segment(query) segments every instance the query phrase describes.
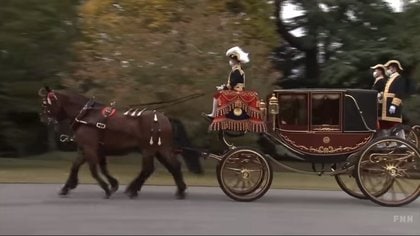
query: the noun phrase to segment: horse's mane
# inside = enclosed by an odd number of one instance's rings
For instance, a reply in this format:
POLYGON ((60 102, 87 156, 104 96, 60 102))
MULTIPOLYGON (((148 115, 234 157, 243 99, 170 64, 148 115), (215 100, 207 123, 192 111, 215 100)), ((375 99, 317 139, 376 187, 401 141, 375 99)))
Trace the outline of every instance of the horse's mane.
MULTIPOLYGON (((67 89, 63 89, 61 90, 56 90, 55 92, 64 96, 68 99, 69 102, 76 104, 86 104, 89 99, 93 99, 94 98, 89 98, 82 94, 73 90, 67 89)), ((95 99, 95 103, 102 105, 103 105, 102 103, 98 102, 95 99)))

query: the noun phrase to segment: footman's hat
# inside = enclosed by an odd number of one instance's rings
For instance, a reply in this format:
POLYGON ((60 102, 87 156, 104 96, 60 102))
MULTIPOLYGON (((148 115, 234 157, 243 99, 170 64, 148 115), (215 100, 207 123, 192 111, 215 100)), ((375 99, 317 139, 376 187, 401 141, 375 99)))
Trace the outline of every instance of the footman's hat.
POLYGON ((371 66, 370 68, 375 70, 376 69, 381 69, 385 75, 386 67, 382 64, 376 64, 375 66, 371 66))
POLYGON ((242 63, 248 63, 250 61, 248 57, 248 53, 245 53, 240 47, 236 46, 227 50, 226 55, 227 56, 231 58, 232 58, 236 59, 242 63))
POLYGON ((397 66, 400 70, 404 70, 403 69, 399 61, 397 60, 388 60, 390 61, 386 62, 384 66, 387 67, 388 67, 393 64, 397 66))

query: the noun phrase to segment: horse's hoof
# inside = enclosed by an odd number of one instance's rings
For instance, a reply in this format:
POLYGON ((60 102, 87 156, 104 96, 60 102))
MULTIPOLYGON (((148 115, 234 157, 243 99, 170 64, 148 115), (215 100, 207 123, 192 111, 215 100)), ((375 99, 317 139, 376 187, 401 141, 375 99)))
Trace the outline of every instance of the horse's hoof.
POLYGON ((134 191, 126 190, 125 193, 130 199, 133 199, 138 197, 138 193, 134 191))
POLYGON ((77 179, 75 182, 70 185, 69 184, 69 189, 75 189, 77 187, 78 183, 77 179))
POLYGON ((138 194, 136 193, 132 193, 128 195, 130 199, 134 199, 138 197, 138 194))
POLYGON ((64 188, 60 190, 58 194, 58 195, 63 196, 64 196, 68 195, 69 191, 69 189, 65 188, 64 188))
POLYGON ((118 190, 119 186, 118 184, 111 187, 111 193, 114 193, 118 190))
POLYGON ((184 192, 177 192, 176 194, 176 198, 179 199, 185 199, 186 197, 186 193, 184 192))
POLYGON ((105 197, 105 199, 109 199, 111 197, 112 193, 110 190, 106 190, 105 193, 104 199, 105 197))

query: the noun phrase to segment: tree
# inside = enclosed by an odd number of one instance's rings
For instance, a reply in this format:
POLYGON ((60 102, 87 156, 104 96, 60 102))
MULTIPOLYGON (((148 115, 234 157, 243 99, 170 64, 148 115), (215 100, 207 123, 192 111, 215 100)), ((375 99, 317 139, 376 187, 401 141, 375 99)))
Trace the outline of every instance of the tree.
MULTIPOLYGON (((270 17, 273 5, 259 0, 223 0, 219 1, 207 0, 152 0, 148 1, 130 0, 117 2, 108 0, 89 0, 80 5, 80 26, 84 37, 73 44, 73 50, 77 53, 71 64, 73 73, 62 80, 63 85, 105 102, 115 100, 118 107, 123 109, 132 104, 171 100, 194 93, 205 93, 206 97, 164 108, 165 113, 190 124, 187 128, 189 133, 206 133, 208 124, 200 119, 200 112, 207 112, 211 109, 212 95, 216 90, 215 86, 225 83, 230 69, 225 53, 227 49, 236 45, 240 46, 250 53, 251 62, 245 66, 248 88, 256 90, 265 95, 271 88, 270 74, 272 73, 268 57, 272 47, 280 40, 270 17)), ((192 141, 199 143, 198 138, 192 141)))
MULTIPOLYGON (((392 49, 387 49, 388 43, 388 35, 395 21, 393 12, 386 2, 379 0, 367 1, 345 0, 341 1, 321 0, 314 1, 294 0, 289 1, 281 0, 275 0, 275 13, 277 31, 285 40, 288 44, 276 49, 280 56, 291 47, 297 49, 303 56, 290 58, 286 60, 295 60, 296 63, 285 63, 292 66, 285 70, 290 71, 295 68, 305 71, 296 77, 294 86, 356 87, 368 87, 367 81, 371 82, 368 77, 369 66, 385 60, 385 55, 392 54, 392 49), (302 15, 294 17, 287 23, 281 16, 284 3, 294 4, 303 11, 302 15), (291 30, 302 28, 303 36, 292 35, 291 30)), ((280 79, 279 84, 286 86, 291 82, 283 83, 280 79)), ((281 69, 285 65, 280 64, 281 69)))
POLYGON ((389 7, 387 2, 379 0, 371 1, 358 1, 354 0, 332 1, 327 0, 307 1, 295 0, 289 1, 277 0, 275 12, 277 31, 286 41, 274 50, 274 65, 279 69, 284 71, 284 75, 277 83, 284 87, 341 87, 370 88, 373 81, 369 66, 385 62, 391 59, 398 59, 403 65, 404 69, 402 76, 406 81, 406 97, 404 101, 404 109, 405 117, 412 123, 419 123, 420 112, 418 112, 417 106, 420 102, 418 82, 420 78, 420 47, 418 43, 420 39, 420 5, 419 1, 404 1, 404 6, 401 12, 395 12, 389 7), (282 8, 286 2, 294 4, 303 11, 302 15, 293 18, 288 22, 281 18, 282 8), (290 31, 297 28, 302 28, 304 33, 300 36, 292 35, 290 31))
POLYGON ((44 0, 30 0, 24 1, 4 0, 0 9, 0 102, 2 106, 2 111, 0 117, 0 153, 11 155, 22 155, 32 152, 42 151, 46 144, 41 144, 38 140, 44 140, 45 128, 39 122, 38 112, 40 111, 40 102, 36 91, 45 83, 52 85, 58 85, 60 77, 65 70, 65 63, 70 55, 68 50, 72 37, 76 34, 75 21, 75 7, 78 1, 74 0, 62 0, 58 1, 44 0))
POLYGON ((417 106, 420 104, 420 82, 420 46, 418 43, 420 39, 420 30, 418 26, 420 23, 420 3, 417 1, 405 1, 403 10, 396 19, 396 24, 389 36, 390 45, 394 51, 393 57, 399 59, 405 69, 402 74, 402 78, 406 80, 406 97, 404 100, 404 109, 403 111, 408 122, 412 124, 420 124, 420 113, 417 106))

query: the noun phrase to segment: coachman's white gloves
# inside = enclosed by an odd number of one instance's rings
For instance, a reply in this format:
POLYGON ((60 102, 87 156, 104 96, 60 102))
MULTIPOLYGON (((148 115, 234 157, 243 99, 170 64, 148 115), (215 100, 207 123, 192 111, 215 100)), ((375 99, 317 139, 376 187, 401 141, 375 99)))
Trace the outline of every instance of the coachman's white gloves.
POLYGON ((389 109, 389 113, 392 114, 394 114, 396 110, 396 107, 393 105, 391 105, 389 109))
POLYGON ((381 92, 377 94, 377 96, 378 102, 382 102, 383 96, 383 92, 381 92))
POLYGON ((223 89, 225 86, 225 84, 223 84, 219 86, 216 86, 216 89, 219 90, 223 90, 223 89))

